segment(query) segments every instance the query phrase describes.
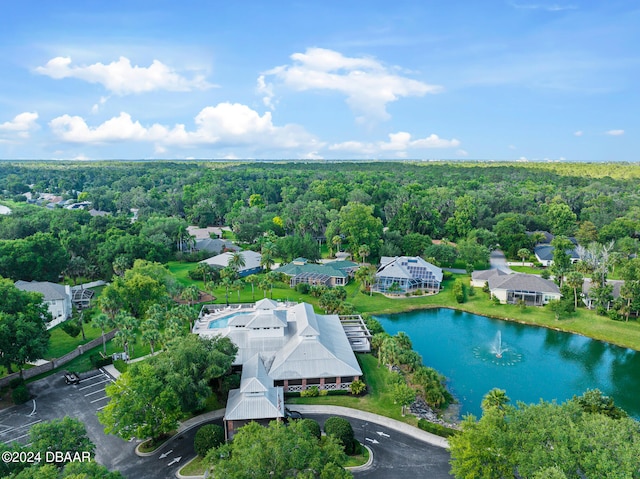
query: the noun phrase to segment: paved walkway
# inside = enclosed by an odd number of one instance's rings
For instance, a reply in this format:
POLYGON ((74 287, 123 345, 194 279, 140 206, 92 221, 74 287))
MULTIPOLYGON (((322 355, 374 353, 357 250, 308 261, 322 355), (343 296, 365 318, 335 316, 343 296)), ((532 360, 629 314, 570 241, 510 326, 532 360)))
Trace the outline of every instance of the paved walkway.
POLYGON ((435 446, 445 448, 449 447, 448 441, 444 438, 399 421, 393 419, 368 412, 350 408, 338 406, 320 405, 295 405, 295 409, 301 413, 312 414, 331 414, 345 416, 382 425, 413 437, 417 439, 435 446))

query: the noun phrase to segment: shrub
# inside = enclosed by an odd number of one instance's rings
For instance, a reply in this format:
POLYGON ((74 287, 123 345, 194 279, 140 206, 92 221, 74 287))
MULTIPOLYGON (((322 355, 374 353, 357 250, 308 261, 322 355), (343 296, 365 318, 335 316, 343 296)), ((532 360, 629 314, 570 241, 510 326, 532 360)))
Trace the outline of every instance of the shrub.
POLYGON ((321 389, 323 390, 319 390, 319 396, 328 396, 329 391, 325 389, 321 389))
POLYGON ((440 424, 432 423, 422 418, 418 420, 418 427, 423 430, 437 435, 443 437, 449 437, 455 435, 459 433, 459 431, 455 429, 449 428, 440 424))
POLYGON ((453 278, 453 273, 449 271, 444 271, 443 274, 443 280, 449 280, 453 278))
POLYGON ((315 437, 319 440, 321 439, 321 430, 320 426, 318 422, 314 420, 306 418, 299 420, 300 424, 307 430, 315 437))
POLYGON ((296 291, 302 294, 309 294, 311 288, 309 284, 307 283, 300 283, 295 286, 296 291))
POLYGON ((99 368, 113 363, 113 359, 112 356, 102 357, 101 355, 97 354, 91 354, 90 357, 91 364, 95 367, 93 368, 99 368))
POLYGON ((548 269, 544 269, 541 273, 540 276, 544 279, 549 279, 551 275, 550 271, 548 269))
POLYGON ((23 404, 29 400, 30 394, 26 385, 27 384, 21 384, 15 388, 12 392, 12 399, 15 404, 23 404))
POLYGON ((67 334, 71 337, 74 338, 78 336, 80 334, 81 330, 80 326, 79 326, 75 320, 69 320, 71 321, 66 321, 61 324, 61 329, 67 334))
POLYGON ((359 395, 366 391, 367 386, 366 385, 363 381, 358 379, 358 380, 353 381, 350 386, 350 390, 351 394, 355 395, 359 395))
POLYGON ((224 430, 221 426, 214 424, 208 424, 199 428, 194 437, 194 448, 199 457, 204 457, 211 449, 215 448, 224 443, 224 430))
POLYGON ((336 437, 342 444, 346 454, 353 454, 356 448, 356 442, 351 424, 346 419, 339 417, 330 417, 325 421, 324 426, 325 434, 336 437))
POLYGON ((22 377, 18 376, 18 377, 11 379, 9 383, 9 387, 12 389, 16 389, 19 386, 25 383, 24 379, 22 377))
POLYGON ((121 373, 123 373, 127 371, 128 367, 128 364, 123 360, 119 359, 115 361, 114 360, 113 364, 116 369, 117 370, 121 373))
POLYGON ((315 397, 319 396, 319 388, 316 386, 312 386, 308 388, 302 391, 301 390, 300 396, 303 397, 315 397))

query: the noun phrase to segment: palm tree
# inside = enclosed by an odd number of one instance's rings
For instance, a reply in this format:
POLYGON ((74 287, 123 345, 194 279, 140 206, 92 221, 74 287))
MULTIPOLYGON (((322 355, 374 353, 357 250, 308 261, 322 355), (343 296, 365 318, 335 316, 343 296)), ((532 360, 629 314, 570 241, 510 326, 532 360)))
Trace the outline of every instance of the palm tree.
POLYGON ((252 294, 252 301, 255 301, 255 285, 258 283, 259 279, 257 275, 253 274, 246 277, 245 277, 244 281, 247 283, 251 284, 252 294))
POLYGON ((530 251, 526 248, 522 248, 517 251, 517 256, 521 258, 522 260, 522 266, 524 266, 524 262, 526 258, 530 255, 530 251))
POLYGON ((113 323, 111 319, 105 313, 100 313, 93 318, 93 322, 95 326, 99 328, 101 331, 103 347, 103 353, 106 354, 106 343, 104 334, 106 329, 112 327, 113 323))
POLYGON ((240 252, 235 252, 233 253, 232 253, 230 258, 228 262, 228 266, 237 272, 243 267, 246 265, 244 255, 240 252))
POLYGON ((273 266, 274 262, 274 254, 275 256, 274 245, 271 243, 266 243, 262 246, 261 253, 261 257, 260 264, 267 272, 271 271, 271 267, 273 266))
POLYGON ((362 263, 365 263, 366 258, 370 253, 370 248, 368 245, 364 244, 359 247, 358 252, 359 255, 362 261, 362 263))
POLYGON ((201 262, 196 265, 195 270, 196 274, 201 275, 203 280, 204 285, 206 286, 207 281, 207 277, 209 277, 212 270, 212 266, 206 263, 201 262))
POLYGON ((340 246, 342 242, 342 239, 340 235, 336 235, 331 239, 331 243, 337 247, 337 251, 336 254, 339 253, 340 253, 340 246))
POLYGON ((238 298, 238 302, 240 302, 240 293, 244 287, 244 283, 241 279, 237 279, 232 283, 231 288, 232 290, 237 291, 238 298))
POLYGON ((200 291, 196 286, 192 285, 184 289, 181 294, 181 299, 188 301, 189 306, 193 306, 193 302, 198 300, 200 296, 200 291))
POLYGON ((117 276, 123 276, 125 271, 131 267, 130 262, 127 257, 123 255, 119 255, 113 261, 112 265, 114 272, 117 276))
POLYGON ((149 343, 151 350, 151 354, 154 355, 154 347, 156 343, 160 340, 161 336, 160 332, 158 328, 158 324, 155 320, 149 319, 143 323, 142 328, 142 339, 149 343))
POLYGON ((577 308, 578 298, 577 291, 579 287, 581 289, 584 281, 584 277, 580 272, 576 271, 572 271, 566 274, 566 284, 573 289, 574 293, 574 308, 577 308))
POLYGON ((506 405, 511 399, 506 395, 506 391, 498 388, 494 388, 487 393, 482 400, 481 407, 483 411, 487 411, 494 408, 502 412, 504 411, 506 405))

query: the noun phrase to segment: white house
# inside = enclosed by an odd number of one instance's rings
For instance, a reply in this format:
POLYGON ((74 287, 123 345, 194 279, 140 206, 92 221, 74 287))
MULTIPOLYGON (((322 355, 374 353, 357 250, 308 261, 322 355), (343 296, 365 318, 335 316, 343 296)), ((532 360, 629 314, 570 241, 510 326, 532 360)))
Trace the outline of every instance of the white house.
POLYGON ((403 293, 419 290, 423 290, 435 293, 439 292, 441 283, 443 279, 443 273, 442 269, 426 261, 420 257, 412 257, 403 256, 399 257, 382 257, 380 261, 380 266, 376 273, 376 280, 372 290, 384 293, 390 292, 403 293))
POLYGON ((70 285, 61 285, 49 282, 38 282, 34 281, 28 282, 19 280, 14 285, 19 289, 25 291, 41 293, 44 297, 43 302, 47 305, 53 319, 47 325, 48 330, 72 316, 72 293, 70 285))
POLYGON ((522 300, 529 305, 541 306, 546 304, 552 300, 557 300, 561 298, 561 294, 558 286, 552 281, 534 275, 519 273, 509 274, 497 269, 493 270, 481 271, 472 273, 472 286, 482 286, 486 283, 488 283, 490 291, 492 297, 498 298, 500 302, 504 304, 508 303, 513 304, 518 302, 518 300, 522 300))

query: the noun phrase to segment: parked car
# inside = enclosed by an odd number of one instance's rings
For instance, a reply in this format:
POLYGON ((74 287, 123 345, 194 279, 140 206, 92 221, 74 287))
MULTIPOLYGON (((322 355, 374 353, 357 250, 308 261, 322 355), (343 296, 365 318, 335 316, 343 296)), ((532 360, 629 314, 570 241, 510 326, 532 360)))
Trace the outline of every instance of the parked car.
POLYGON ((77 384, 80 382, 80 378, 78 374, 74 372, 65 371, 64 376, 65 382, 67 385, 72 384, 77 384))

